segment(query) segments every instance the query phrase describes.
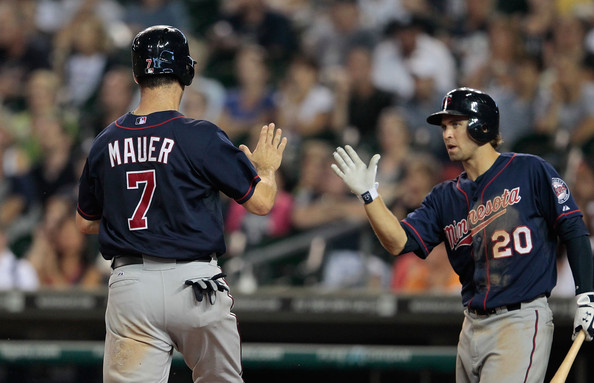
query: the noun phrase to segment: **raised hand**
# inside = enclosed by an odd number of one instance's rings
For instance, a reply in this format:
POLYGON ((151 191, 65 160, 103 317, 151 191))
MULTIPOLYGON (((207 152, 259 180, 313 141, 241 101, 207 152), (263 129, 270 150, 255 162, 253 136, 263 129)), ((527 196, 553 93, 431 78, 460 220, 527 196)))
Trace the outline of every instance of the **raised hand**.
POLYGON ((349 187, 351 191, 359 197, 363 197, 366 202, 372 202, 366 200, 364 196, 369 191, 372 195, 372 199, 377 196, 377 185, 376 178, 378 162, 380 158, 380 154, 375 154, 371 159, 368 166, 364 163, 354 149, 347 144, 344 148, 338 147, 333 155, 336 163, 330 166, 334 171, 345 183, 349 187))
POLYGON ((259 173, 269 171, 275 172, 281 165, 283 153, 287 143, 287 138, 282 136, 282 132, 281 128, 275 129, 275 123, 271 123, 263 126, 260 133, 259 139, 253 152, 244 144, 240 145, 239 149, 243 151, 259 173))

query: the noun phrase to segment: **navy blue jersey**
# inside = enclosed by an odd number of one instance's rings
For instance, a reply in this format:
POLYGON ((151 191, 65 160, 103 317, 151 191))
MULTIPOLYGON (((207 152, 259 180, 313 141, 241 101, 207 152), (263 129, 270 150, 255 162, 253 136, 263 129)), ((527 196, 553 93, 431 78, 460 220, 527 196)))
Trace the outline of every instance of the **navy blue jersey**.
POLYGON ((95 139, 80 179, 78 209, 79 214, 88 220, 101 220, 99 238, 100 252, 107 260, 118 254, 140 254, 179 259, 196 259, 212 253, 223 254, 225 250, 220 191, 240 203, 247 201, 253 193, 256 185, 260 180, 254 167, 244 153, 234 146, 223 131, 210 122, 187 118, 177 111, 163 111, 144 116, 126 114, 103 130, 95 139))
POLYGON ((445 242, 449 260, 461 280, 463 304, 471 307, 486 309, 529 300, 543 294, 549 295, 556 283, 556 254, 558 238, 564 241, 588 234, 580 212, 566 184, 552 166, 539 157, 526 154, 502 153, 489 170, 483 174, 475 181, 470 180, 465 172, 455 179, 438 184, 426 197, 420 208, 409 214, 401 223, 408 236, 416 241, 415 253, 424 259, 438 243, 445 242))

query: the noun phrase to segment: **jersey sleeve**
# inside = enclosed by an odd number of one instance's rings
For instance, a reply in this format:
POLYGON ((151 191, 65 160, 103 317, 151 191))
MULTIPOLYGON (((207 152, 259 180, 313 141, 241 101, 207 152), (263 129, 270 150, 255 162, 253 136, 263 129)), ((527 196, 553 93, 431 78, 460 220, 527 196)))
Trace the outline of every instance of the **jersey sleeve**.
POLYGON ((253 195, 256 185, 260 179, 255 168, 246 155, 231 142, 222 130, 217 129, 209 143, 205 159, 202 164, 204 175, 223 193, 237 202, 241 204, 247 201, 253 195))
POLYGON ((439 224, 439 205, 432 190, 425 198, 420 207, 408 214, 406 218, 401 221, 401 225, 407 234, 408 239, 405 247, 401 253, 412 251, 421 258, 426 258, 433 248, 443 241, 439 224))
POLYGON ((550 226, 557 234, 563 242, 584 235, 588 235, 587 229, 582 219, 583 215, 576 203, 572 195, 568 186, 558 173, 553 166, 543 160, 539 169, 539 175, 536 179, 538 183, 535 187, 536 192, 538 196, 536 200, 543 215, 547 220, 550 226))
POLYGON ((88 159, 86 160, 79 182, 78 197, 77 209, 78 213, 84 218, 88 220, 98 220, 101 218, 102 212, 101 204, 96 197, 96 185, 93 178, 91 177, 89 169, 88 159))

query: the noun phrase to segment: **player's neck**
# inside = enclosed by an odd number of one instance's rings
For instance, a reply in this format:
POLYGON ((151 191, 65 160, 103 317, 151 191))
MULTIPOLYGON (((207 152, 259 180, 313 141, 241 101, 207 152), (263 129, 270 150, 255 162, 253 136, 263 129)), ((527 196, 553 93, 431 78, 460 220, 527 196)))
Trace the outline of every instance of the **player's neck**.
POLYGON ((141 88, 141 98, 138 106, 132 113, 136 115, 146 115, 160 111, 179 110, 182 94, 183 96, 183 89, 179 86, 165 86, 152 89, 146 88, 141 88))
POLYGON ((481 175, 491 168, 491 167, 495 162, 500 154, 489 144, 485 144, 485 145, 478 147, 474 154, 468 159, 462 162, 464 168, 468 176, 468 178, 474 181, 481 175))

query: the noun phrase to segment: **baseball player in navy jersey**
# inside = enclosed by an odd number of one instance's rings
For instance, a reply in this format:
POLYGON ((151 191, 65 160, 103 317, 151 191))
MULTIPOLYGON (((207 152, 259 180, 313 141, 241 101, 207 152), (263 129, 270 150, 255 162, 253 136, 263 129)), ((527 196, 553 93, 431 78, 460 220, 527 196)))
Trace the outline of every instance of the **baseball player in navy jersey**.
POLYGON ((153 26, 139 33, 132 42, 132 63, 134 77, 140 88, 141 98, 136 110, 122 116, 103 130, 94 141, 80 179, 77 221, 80 230, 86 233, 98 233, 101 254, 112 263, 106 314, 106 331, 103 382, 133 383, 167 382, 173 350, 178 350, 191 370, 194 382, 242 382, 240 339, 235 316, 230 311, 233 301, 216 259, 226 253, 219 191, 232 198, 254 214, 265 215, 272 209, 277 189, 275 174, 281 163, 286 140, 274 124, 264 125, 254 152, 243 145, 235 148, 223 131, 210 122, 187 118, 178 111, 184 87, 190 84, 194 75, 194 60, 190 57, 187 40, 182 32, 170 26, 153 26))
POLYGON ((424 259, 438 243, 444 242, 450 263, 460 278, 465 316, 457 349, 456 382, 542 382, 545 377, 553 336, 553 322, 547 299, 556 283, 556 251, 558 238, 564 243, 576 286, 577 304, 574 322, 573 339, 579 331, 584 331, 588 341, 593 339, 594 295, 592 265, 592 253, 585 224, 567 185, 552 166, 537 156, 517 153, 500 153, 495 149, 502 142, 499 132, 499 110, 493 99, 485 93, 469 88, 459 88, 451 91, 444 97, 441 110, 427 117, 428 124, 441 126, 446 149, 451 160, 461 162, 464 170, 457 178, 438 184, 426 197, 420 207, 401 220, 388 209, 378 193, 375 178, 380 155, 374 155, 367 166, 350 146, 336 148, 332 168, 363 202, 371 225, 385 249, 394 255, 411 252, 424 259))

